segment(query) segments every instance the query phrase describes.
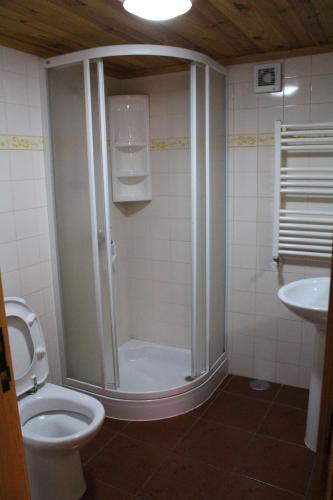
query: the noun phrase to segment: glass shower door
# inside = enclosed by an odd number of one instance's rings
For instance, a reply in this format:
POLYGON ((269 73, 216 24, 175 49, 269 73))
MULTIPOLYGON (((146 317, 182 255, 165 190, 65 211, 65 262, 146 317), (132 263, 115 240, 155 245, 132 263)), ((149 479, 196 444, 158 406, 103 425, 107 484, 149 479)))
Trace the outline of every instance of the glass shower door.
POLYGON ((118 384, 116 351, 113 339, 116 333, 112 329, 112 299, 109 280, 111 243, 110 230, 108 223, 108 193, 104 185, 107 174, 105 132, 103 134, 104 90, 101 86, 102 68, 85 61, 84 63, 50 70, 48 75, 50 107, 52 148, 54 171, 54 195, 58 252, 63 335, 65 346, 66 377, 103 388, 114 387, 118 384))
POLYGON ((198 377, 208 369, 207 356, 206 303, 206 157, 205 114, 205 67, 192 63, 191 70, 191 192, 192 214, 192 378, 198 377))
POLYGON ((226 138, 226 127, 225 76, 206 66, 207 116, 206 130, 207 138, 207 178, 206 182, 207 204, 207 270, 207 308, 209 339, 209 364, 211 368, 225 351, 226 271, 226 138))
POLYGON ((226 135, 225 112, 225 76, 209 67, 192 64, 191 73, 191 151, 192 205, 192 279, 193 283, 192 298, 192 378, 197 377, 206 372, 225 352, 225 302, 226 280, 226 135))

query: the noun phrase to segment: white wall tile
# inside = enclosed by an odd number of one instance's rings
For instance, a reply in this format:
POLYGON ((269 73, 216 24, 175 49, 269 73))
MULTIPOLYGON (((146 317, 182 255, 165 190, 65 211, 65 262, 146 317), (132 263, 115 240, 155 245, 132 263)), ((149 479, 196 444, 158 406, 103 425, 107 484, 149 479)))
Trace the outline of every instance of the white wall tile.
POLYGON ((234 221, 255 221, 257 212, 257 200, 255 197, 249 198, 251 197, 235 197, 233 201, 234 201, 234 221))
POLYGON ((9 151, 4 150, 0 150, 0 181, 7 181, 11 179, 10 166, 10 160, 9 151))
POLYGON ((15 241, 7 243, 0 243, 0 267, 2 272, 7 272, 12 271, 18 269, 18 259, 16 243, 15 241))
POLYGON ((284 108, 284 121, 287 123, 306 123, 310 121, 310 105, 293 105, 289 106, 289 105, 284 108))
POLYGON ((301 56, 303 57, 298 57, 286 59, 284 63, 284 73, 285 77, 309 76, 311 73, 311 56, 301 56))
POLYGON ((276 381, 281 384, 289 385, 294 386, 299 386, 299 366, 283 363, 278 363, 276 364, 277 370, 277 376, 276 381))
POLYGON ((333 53, 329 51, 329 53, 320 54, 312 56, 312 74, 315 75, 323 75, 333 73, 333 53))
POLYGON ((2 277, 2 282, 5 296, 16 296, 20 297, 23 293, 21 288, 20 273, 17 269, 13 271, 7 272, 3 272, 1 273, 2 277))
POLYGON ((256 133, 257 129, 258 113, 256 107, 251 109, 235 110, 234 115, 234 134, 245 134, 256 133))
POLYGON ((310 77, 295 77, 291 78, 285 78, 284 81, 283 91, 284 93, 284 105, 288 106, 289 105, 309 104, 310 100, 311 82, 310 77))
POLYGON ((7 116, 6 109, 6 104, 2 102, 0 102, 0 134, 7 134, 8 130, 7 116))
POLYGON ((29 135, 30 131, 29 112, 29 108, 27 105, 19 104, 6 103, 5 109, 7 121, 7 134, 29 135))
POLYGON ((320 103, 333 102, 333 74, 329 75, 313 76, 312 79, 311 103, 320 103))
POLYGON ((241 172, 256 173, 257 169, 257 159, 258 149, 255 147, 248 147, 240 148, 242 147, 233 148, 233 153, 234 157, 233 159, 234 163, 232 169, 233 172, 241 172))
POLYGON ((230 315, 231 316, 232 332, 237 334, 254 336, 255 332, 255 316, 250 314, 244 314, 235 312, 230 315))
POLYGON ((283 106, 279 107, 274 107, 260 108, 258 114, 258 133, 272 133, 274 130, 274 122, 277 120, 283 120, 283 106))
POLYGON ((284 363, 293 364, 298 366, 300 362, 300 344, 296 343, 284 342, 277 342, 277 361, 280 363, 284 363))
POLYGON ((233 93, 234 105, 234 109, 241 109, 256 108, 258 103, 258 95, 254 91, 254 86, 252 82, 246 82, 242 83, 235 83, 233 87, 234 95, 233 93))
POLYGON ((234 196, 246 197, 257 196, 257 174, 250 172, 234 172, 234 196))
POLYGON ((14 216, 12 212, 7 212, 5 213, 0 213, 0 225, 1 229, 0 234, 0 243, 4 243, 13 241, 15 239, 14 216))
MULTIPOLYGON (((289 262, 278 269, 272 259, 272 229, 274 186, 274 146, 245 147, 229 147, 230 211, 229 289, 229 307, 232 319, 229 335, 229 353, 232 372, 307 388, 309 381, 309 372, 315 332, 312 325, 301 320, 278 301, 277 290, 283 284, 310 276, 328 275, 329 269, 319 263, 289 262), (254 354, 247 359, 240 344, 244 340, 244 351, 248 351, 249 341, 245 339, 247 333, 253 340, 254 354), (233 338, 237 334, 237 354, 232 350, 233 338), (246 320, 251 321, 251 327, 246 328, 246 320), (252 281, 256 290, 253 295, 252 281), (254 212, 254 199, 257 207, 254 212)), ((274 121, 278 119, 288 123, 299 123, 332 121, 333 111, 333 54, 323 54, 316 56, 308 56, 283 60, 284 92, 256 95, 252 93, 254 65, 250 64, 229 67, 230 83, 229 122, 235 126, 228 133, 245 134, 272 134, 274 130, 274 121)), ((304 165, 304 158, 292 157, 287 165, 291 167, 304 165)), ((309 160, 306 165, 312 166, 309 160)))
POLYGON ((2 181, 0 181, 0 212, 8 212, 12 210, 13 208, 13 203, 12 186, 10 182, 2 181))
POLYGON ((261 337, 256 337, 254 340, 254 348, 255 366, 256 364, 256 359, 273 362, 276 361, 277 349, 277 342, 273 339, 269 339, 261 337))
MULTIPOLYGON (((46 207, 44 162, 44 151, 16 150, 0 151, 0 261, 5 295, 20 296, 28 300, 40 318, 46 340, 51 371, 51 380, 56 383, 61 383, 60 367, 52 288, 49 242, 49 231, 46 207), (43 205, 42 209, 37 207, 43 205)), ((15 135, 42 135, 40 113, 39 70, 39 58, 11 49, 1 47, 0 96, 0 132, 15 135)))
POLYGON ((12 183, 13 199, 13 206, 15 210, 23 210, 33 208, 36 206, 35 189, 35 185, 34 181, 26 180, 22 181, 16 181, 12 183))

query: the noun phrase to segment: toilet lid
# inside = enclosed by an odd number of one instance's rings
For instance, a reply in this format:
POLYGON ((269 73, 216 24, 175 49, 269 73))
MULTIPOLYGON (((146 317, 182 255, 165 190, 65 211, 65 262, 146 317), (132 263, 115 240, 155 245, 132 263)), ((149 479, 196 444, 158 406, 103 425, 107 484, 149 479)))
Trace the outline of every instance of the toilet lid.
POLYGON ((44 339, 40 323, 36 314, 23 299, 14 297, 7 297, 5 300, 5 305, 13 367, 17 397, 32 389, 34 385, 34 377, 37 377, 37 384, 42 384, 46 379, 49 371, 47 355, 44 339))

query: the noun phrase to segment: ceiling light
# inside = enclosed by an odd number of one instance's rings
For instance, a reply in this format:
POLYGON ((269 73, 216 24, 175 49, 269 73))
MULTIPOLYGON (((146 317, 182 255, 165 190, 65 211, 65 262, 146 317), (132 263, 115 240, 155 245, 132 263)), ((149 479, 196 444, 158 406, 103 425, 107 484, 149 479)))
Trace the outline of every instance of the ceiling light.
POLYGON ((124 0, 123 7, 132 14, 151 21, 164 21, 181 15, 189 11, 192 6, 191 0, 124 0))

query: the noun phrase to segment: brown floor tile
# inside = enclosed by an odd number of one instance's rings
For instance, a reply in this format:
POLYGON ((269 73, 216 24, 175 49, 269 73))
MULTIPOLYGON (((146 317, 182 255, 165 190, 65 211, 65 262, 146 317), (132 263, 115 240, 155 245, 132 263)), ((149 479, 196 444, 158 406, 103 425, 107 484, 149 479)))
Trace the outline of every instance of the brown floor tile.
POLYGON ((114 432, 119 432, 123 430, 129 423, 129 421, 123 420, 114 419, 106 417, 104 421, 104 424, 108 429, 113 431, 114 432))
POLYGON ((88 473, 86 473, 87 489, 85 493, 81 498, 81 500, 133 500, 134 496, 126 492, 122 491, 107 484, 97 481, 88 473))
POLYGON ((224 481, 224 489, 223 496, 220 498, 227 500, 300 500, 304 498, 303 496, 282 490, 279 488, 265 484, 250 478, 232 474, 226 483, 224 481))
POLYGON ((234 377, 233 375, 227 375, 225 379, 223 381, 218 387, 216 392, 218 392, 225 388, 231 381, 234 377))
POLYGON ((297 445, 283 442, 270 438, 261 436, 257 436, 251 442, 244 454, 239 472, 243 474, 262 481, 285 489, 296 493, 305 494, 313 462, 314 454, 307 449, 297 445))
POLYGON ((162 450, 139 441, 131 439, 124 435, 118 434, 101 452, 88 463, 87 470, 97 481, 101 481, 134 494, 143 483, 162 462, 167 458, 167 454, 162 450))
POLYGON ((233 377, 232 375, 228 375, 223 381, 217 389, 211 396, 208 400, 198 407, 191 411, 186 414, 195 417, 201 417, 203 414, 211 404, 218 396, 221 391, 229 384, 233 377))
POLYGON ((279 384, 271 383, 269 389, 262 391, 256 391, 252 389, 249 384, 252 379, 250 378, 238 376, 233 376, 231 381, 223 388, 223 391, 239 394, 257 399, 272 401, 276 395, 281 386, 279 384))
POLYGON ((225 478, 225 474, 209 465, 195 461, 189 458, 177 455, 173 455, 153 476, 139 493, 139 497, 145 500, 196 500, 221 499, 228 498, 223 495, 225 490, 224 484, 225 478))
POLYGON ((195 418, 200 417, 203 415, 203 414, 208 408, 216 398, 218 396, 218 392, 215 392, 208 400, 193 410, 185 414, 195 418))
POLYGON ((308 403, 308 399, 309 391, 305 389, 288 386, 282 386, 281 390, 279 393, 275 402, 278 403, 284 404, 295 407, 300 409, 307 410, 308 403))
POLYGON ((323 485, 322 484, 316 475, 315 470, 315 468, 313 468, 311 476, 309 481, 308 490, 306 496, 306 500, 318 500, 320 497, 320 495, 323 495, 322 489, 323 485))
POLYGON ((85 463, 98 453, 112 438, 117 430, 123 428, 128 422, 119 421, 107 418, 104 421, 101 429, 91 442, 90 442, 80 450, 81 459, 83 463, 85 463))
POLYGON ((203 416, 204 419, 211 420, 236 427, 238 427, 251 432, 255 432, 263 420, 269 407, 270 403, 266 401, 262 401, 246 397, 236 394, 229 393, 222 391, 218 397, 206 411, 203 416))
POLYGON ((240 462, 240 460, 253 434, 239 429, 227 427, 215 422, 203 420, 199 420, 190 431, 175 448, 176 453, 180 453, 211 465, 223 468, 224 471, 232 471, 240 462))
POLYGON ((304 441, 307 413, 303 410, 280 404, 276 404, 274 403, 270 409, 268 414, 265 418, 258 432, 259 434, 263 434, 283 440, 299 444, 304 446, 304 441))
POLYGON ((147 442, 153 445, 164 447, 171 449, 196 421, 194 417, 189 416, 185 414, 180 416, 164 420, 145 422, 132 422, 124 429, 123 433, 130 437, 147 442))

